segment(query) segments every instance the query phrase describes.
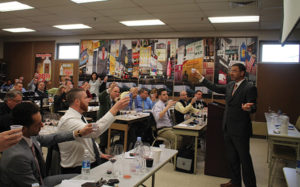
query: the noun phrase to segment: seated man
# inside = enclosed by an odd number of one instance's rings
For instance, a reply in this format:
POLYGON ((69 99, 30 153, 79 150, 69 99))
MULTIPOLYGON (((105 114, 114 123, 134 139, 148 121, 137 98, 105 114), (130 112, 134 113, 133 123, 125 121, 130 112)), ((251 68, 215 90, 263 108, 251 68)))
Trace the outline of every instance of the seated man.
POLYGON ((23 93, 27 91, 25 90, 27 89, 23 88, 23 83, 19 82, 15 82, 15 83, 12 89, 10 90, 14 90, 19 91, 23 93))
POLYGON ((7 92, 4 98, 4 102, 2 103, 0 103, 0 132, 2 132, 10 129, 10 125, 13 123, 12 118, 11 112, 14 107, 18 104, 22 102, 22 94, 20 91, 14 90, 10 90, 12 91, 7 92))
POLYGON ((60 183, 63 179, 67 179, 75 176, 74 174, 70 175, 64 175, 46 176, 46 168, 42 153, 41 146, 50 146, 60 142, 74 140, 75 137, 84 136, 92 132, 91 124, 84 127, 78 131, 68 131, 46 135, 38 135, 40 130, 43 125, 41 121, 42 117, 39 111, 39 107, 33 103, 29 102, 25 102, 20 104, 19 104, 13 109, 12 113, 15 124, 23 125, 23 138, 19 143, 3 152, 0 164, 1 183, 0 186, 11 187, 30 187, 34 183, 38 183, 42 186, 54 186, 60 183))
POLYGON ((151 110, 153 106, 151 99, 149 98, 148 91, 146 88, 141 88, 139 91, 139 95, 137 97, 137 108, 139 108, 143 110, 151 110))
POLYGON ((199 110, 205 108, 203 107, 207 107, 207 103, 206 105, 205 101, 203 101, 202 96, 203 95, 202 91, 198 90, 197 90, 194 95, 194 97, 198 98, 197 99, 195 103, 193 105, 194 108, 199 109, 199 110))
MULTIPOLYGON (((60 143, 59 145, 61 160, 62 173, 81 173, 81 166, 84 155, 84 149, 88 150, 91 161, 91 168, 95 167, 101 164, 100 156, 100 152, 98 147, 93 138, 99 137, 102 133, 106 131, 115 120, 115 116, 119 110, 127 106, 129 102, 129 98, 127 97, 117 102, 111 108, 103 117, 96 122, 97 127, 93 133, 83 139, 76 139, 76 141, 60 143)), ((78 131, 82 128, 88 123, 82 114, 88 110, 88 105, 90 100, 87 96, 85 91, 81 88, 73 88, 67 95, 67 100, 70 106, 68 110, 65 114, 60 120, 58 126, 58 131, 69 131, 73 130, 78 131)))
POLYGON ((199 110, 194 108, 193 105, 196 101, 197 98, 196 97, 192 98, 191 102, 188 105, 188 101, 187 92, 185 91, 181 91, 180 94, 180 100, 176 103, 175 108, 175 116, 176 124, 178 124, 184 121, 185 121, 184 115, 187 114, 194 113, 198 113, 199 111, 199 110))
POLYGON ((128 110, 135 110, 137 107, 137 101, 138 89, 137 87, 133 87, 131 88, 130 89, 130 90, 126 92, 123 92, 120 96, 120 98, 124 98, 125 96, 129 94, 130 100, 128 107, 125 108, 128 110))
MULTIPOLYGON (((162 88, 158 90, 158 99, 159 99, 155 105, 153 107, 152 111, 154 118, 156 122, 157 130, 157 134, 161 137, 168 139, 171 143, 171 148, 175 148, 175 139, 176 135, 174 133, 172 129, 173 123, 170 119, 169 108, 175 104, 177 102, 176 101, 169 100, 168 102, 168 97, 166 89, 162 88)), ((179 136, 177 138, 177 142, 178 148, 181 148, 182 144, 182 138, 183 137, 179 136)))

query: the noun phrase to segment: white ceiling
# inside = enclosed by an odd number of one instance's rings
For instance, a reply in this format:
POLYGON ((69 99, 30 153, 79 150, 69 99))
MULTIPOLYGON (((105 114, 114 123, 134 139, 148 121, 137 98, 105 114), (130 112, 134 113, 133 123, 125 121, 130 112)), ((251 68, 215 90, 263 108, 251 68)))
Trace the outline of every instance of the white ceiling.
MULTIPOLYGON (((231 2, 236 1, 251 1, 249 0, 109 0, 105 2, 97 2, 93 3, 77 4, 69 0, 17 0, 20 2, 35 7, 35 9, 0 13, 0 38, 16 36, 52 36, 75 35, 100 34, 146 33, 181 32, 225 31, 252 30, 266 30, 281 29, 283 10, 283 0, 259 0, 244 7, 231 6, 231 2), (211 24, 207 18, 209 16, 235 16, 238 15, 260 15, 260 23, 211 24), (138 19, 160 19, 167 25, 161 26, 129 27, 119 24, 119 21, 130 20, 135 20, 138 19), (80 23, 88 25, 92 27, 92 29, 65 31, 52 27, 53 25, 64 24, 71 24, 73 23, 80 23), (4 28, 14 28, 17 27, 24 27, 36 30, 36 32, 30 33, 10 33, 1 30, 4 28)), ((0 2, 7 2, 13 0, 0 0, 0 2)))

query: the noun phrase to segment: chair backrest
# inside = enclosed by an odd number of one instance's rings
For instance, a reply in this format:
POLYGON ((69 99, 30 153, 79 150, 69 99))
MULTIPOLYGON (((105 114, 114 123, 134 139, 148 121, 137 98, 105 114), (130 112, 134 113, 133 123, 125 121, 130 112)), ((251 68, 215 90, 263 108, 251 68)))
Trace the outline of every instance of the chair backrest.
POLYGON ((300 132, 300 116, 299 116, 296 122, 295 126, 300 132))

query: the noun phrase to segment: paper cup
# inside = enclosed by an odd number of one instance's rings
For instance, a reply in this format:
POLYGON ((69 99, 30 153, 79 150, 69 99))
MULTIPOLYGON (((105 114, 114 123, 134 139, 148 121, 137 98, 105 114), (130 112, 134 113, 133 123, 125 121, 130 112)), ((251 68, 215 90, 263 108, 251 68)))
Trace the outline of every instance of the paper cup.
POLYGON ((92 127, 93 131, 97 131, 98 129, 98 124, 96 123, 92 123, 92 127))
POLYGON ((11 130, 12 129, 16 129, 23 128, 23 126, 21 125, 10 125, 11 130))
POLYGON ((160 160, 160 156, 162 151, 161 149, 156 147, 152 147, 151 150, 152 152, 154 165, 158 164, 160 160))

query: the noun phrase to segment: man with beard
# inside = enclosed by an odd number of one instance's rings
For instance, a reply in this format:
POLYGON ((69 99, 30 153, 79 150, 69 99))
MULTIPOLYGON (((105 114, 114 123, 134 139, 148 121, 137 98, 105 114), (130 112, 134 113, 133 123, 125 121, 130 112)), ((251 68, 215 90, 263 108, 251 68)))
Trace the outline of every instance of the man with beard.
MULTIPOLYGON (((97 127, 95 128, 93 133, 90 134, 84 138, 80 139, 75 139, 77 141, 60 143, 59 146, 61 157, 61 161, 62 173, 66 174, 69 173, 81 173, 81 166, 85 150, 88 150, 89 156, 91 159, 91 169, 101 164, 99 147, 95 142, 93 138, 99 137, 102 133, 106 131, 115 120, 115 116, 119 110, 127 106, 129 102, 129 97, 125 97, 119 101, 100 119, 96 123, 97 127)), ((69 109, 65 114, 60 120, 58 126, 58 131, 63 131, 78 130, 85 126, 88 123, 82 114, 88 111, 88 105, 90 100, 87 96, 85 91, 81 88, 75 88, 71 89, 67 95, 67 100, 69 104, 69 109)))

